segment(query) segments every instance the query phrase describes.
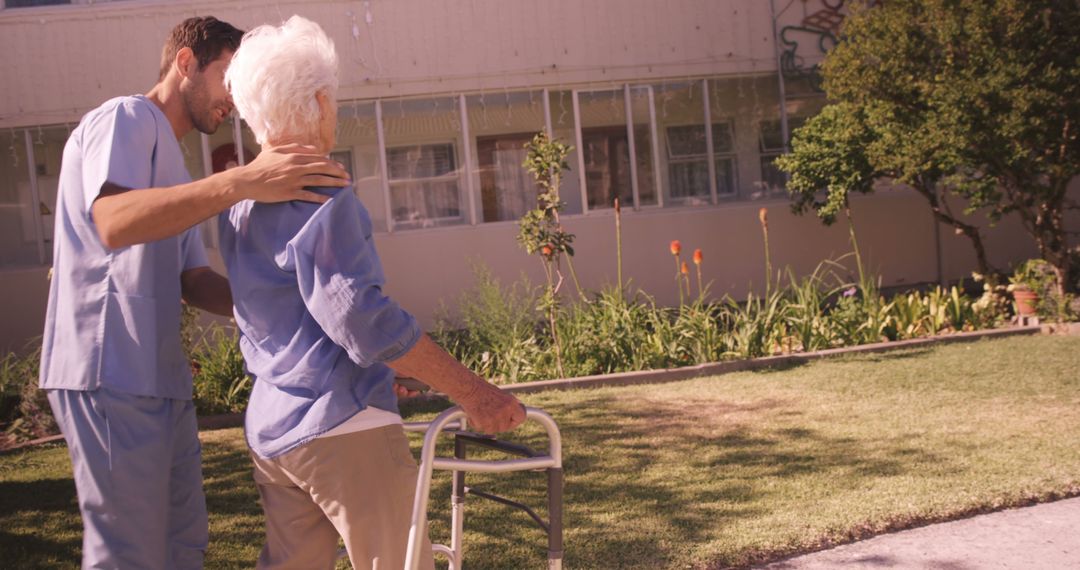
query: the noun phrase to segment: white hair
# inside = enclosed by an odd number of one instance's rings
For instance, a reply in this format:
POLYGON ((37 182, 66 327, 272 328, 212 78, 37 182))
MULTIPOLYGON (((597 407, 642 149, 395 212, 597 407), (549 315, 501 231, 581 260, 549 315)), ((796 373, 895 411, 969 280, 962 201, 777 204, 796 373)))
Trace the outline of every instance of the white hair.
POLYGON ((323 90, 332 102, 336 102, 338 58, 332 41, 317 24, 295 14, 280 26, 264 25, 256 27, 245 34, 225 74, 225 84, 241 117, 247 122, 259 144, 287 137, 309 137, 317 131, 321 110, 315 97, 316 92, 323 90))

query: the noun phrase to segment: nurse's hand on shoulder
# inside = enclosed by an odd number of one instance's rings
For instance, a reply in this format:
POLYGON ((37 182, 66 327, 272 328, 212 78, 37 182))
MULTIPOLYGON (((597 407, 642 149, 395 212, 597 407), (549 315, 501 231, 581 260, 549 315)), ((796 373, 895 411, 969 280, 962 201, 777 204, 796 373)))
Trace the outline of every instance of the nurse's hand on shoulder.
POLYGON ((525 407, 515 396, 481 380, 481 384, 466 397, 461 398, 457 402, 466 413, 472 429, 479 432, 490 434, 511 430, 523 423, 526 418, 525 407))
POLYGON ((298 200, 320 203, 326 202, 329 197, 302 189, 309 186, 329 187, 343 187, 352 183, 349 174, 341 164, 322 155, 314 146, 295 144, 264 149, 250 164, 228 170, 226 174, 233 177, 234 186, 241 198, 271 203, 298 200))

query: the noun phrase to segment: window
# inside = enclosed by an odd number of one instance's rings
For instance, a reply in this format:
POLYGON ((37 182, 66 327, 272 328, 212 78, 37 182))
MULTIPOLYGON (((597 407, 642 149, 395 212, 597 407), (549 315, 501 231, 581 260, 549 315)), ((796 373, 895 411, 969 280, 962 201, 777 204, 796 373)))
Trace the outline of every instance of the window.
MULTIPOLYGON (((774 164, 776 159, 784 153, 785 149, 780 120, 768 120, 760 122, 759 133, 760 162, 762 175, 759 190, 754 197, 762 197, 780 195, 786 193, 785 174, 774 164)), ((788 117, 789 133, 802 126, 806 122, 806 117, 788 117)))
POLYGON ((545 130, 547 122, 543 90, 474 94, 464 97, 469 134, 475 141, 475 156, 471 178, 476 191, 480 209, 477 213, 477 221, 494 222, 518 220, 528 210, 536 206, 537 192, 534 178, 523 166, 527 153, 525 146, 539 132, 545 130))
POLYGON ((612 207, 615 197, 619 198, 622 204, 633 204, 629 167, 629 153, 626 129, 622 127, 596 127, 582 130, 583 157, 589 208, 612 207))
POLYGON ((343 165, 345 169, 348 173, 351 179, 355 180, 352 150, 339 150, 330 153, 330 159, 331 159, 343 165))
POLYGON ((388 147, 386 153, 391 199, 391 209, 395 227, 408 228, 432 227, 449 222, 462 221, 463 215, 460 200, 458 169, 454 143, 388 147))
POLYGON ((36 265, 42 262, 39 255, 36 220, 38 212, 31 197, 32 189, 26 149, 26 133, 22 130, 9 130, 1 140, 0 145, 10 149, 10 156, 5 160, 0 160, 0 266, 25 266, 36 265))
POLYGON ((650 118, 648 110, 648 90, 639 88, 578 93, 581 141, 581 174, 585 184, 588 209, 612 208, 617 196, 623 207, 656 204, 650 118), (628 117, 633 122, 634 156, 631 163, 630 142, 627 124, 628 117), (634 195, 632 164, 636 171, 637 191, 637 204, 634 195), (626 104, 628 99, 631 106, 628 114, 626 104))
POLYGON ((63 126, 41 127, 29 130, 31 140, 38 197, 37 213, 40 217, 44 247, 44 260, 46 264, 52 263, 55 212, 56 208, 60 171, 64 149, 71 132, 70 128, 63 126))
POLYGON ((459 97, 422 98, 380 102, 386 170, 385 186, 388 231, 438 227, 466 223, 473 220, 471 195, 465 193, 472 180, 464 165, 468 161, 461 158, 465 143, 459 97))
MULTIPOLYGON (((705 204, 711 201, 709 182, 707 141, 704 125, 669 126, 666 131, 667 136, 669 183, 669 196, 673 202, 683 204, 705 204)), ((714 159, 718 195, 722 197, 734 197, 736 192, 734 141, 733 129, 729 122, 712 124, 714 159)))
MULTIPOLYGON (((615 197, 619 197, 621 204, 629 207, 634 203, 631 182, 629 143, 627 129, 622 126, 617 127, 598 127, 582 129, 583 158, 589 209, 613 207, 615 197)), ((639 190, 639 196, 643 203, 655 203, 652 180, 652 165, 647 151, 643 153, 639 148, 637 155, 637 167, 639 190)), ((647 126, 634 126, 635 143, 648 145, 650 137, 647 126)))
POLYGON ((378 128, 374 101, 352 101, 339 103, 337 131, 337 150, 331 154, 331 158, 343 164, 351 176, 353 189, 355 193, 367 210, 371 220, 373 232, 387 232, 390 214, 388 204, 388 184, 385 189, 378 142, 378 128))
POLYGON ((537 188, 534 178, 523 166, 527 153, 525 145, 531 141, 533 134, 528 133, 513 135, 506 135, 477 138, 479 176, 484 222, 517 220, 527 211, 536 206, 537 188))

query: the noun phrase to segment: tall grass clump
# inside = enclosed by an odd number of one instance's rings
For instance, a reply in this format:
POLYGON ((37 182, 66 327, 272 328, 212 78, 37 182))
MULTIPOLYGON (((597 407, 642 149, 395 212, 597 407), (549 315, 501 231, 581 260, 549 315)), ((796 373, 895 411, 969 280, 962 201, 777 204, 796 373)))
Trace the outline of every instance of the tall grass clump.
POLYGON ((440 311, 432 335, 435 341, 476 373, 497 383, 513 383, 541 378, 546 367, 545 351, 551 343, 548 339, 541 340, 541 322, 536 316, 535 308, 540 291, 525 278, 509 286, 503 286, 482 263, 477 262, 473 266, 475 285, 460 294, 457 300, 457 312, 453 315, 445 308, 440 311))
POLYGON ((195 405, 200 414, 238 413, 246 409, 253 383, 246 371, 238 340, 238 335, 234 329, 215 325, 211 325, 200 333, 193 341, 191 356, 195 405))
POLYGON ((4 432, 0 435, 0 447, 60 433, 59 429, 54 419, 46 397, 46 392, 38 387, 41 355, 41 337, 29 341, 22 351, 9 353, 0 360, 0 424, 4 432))

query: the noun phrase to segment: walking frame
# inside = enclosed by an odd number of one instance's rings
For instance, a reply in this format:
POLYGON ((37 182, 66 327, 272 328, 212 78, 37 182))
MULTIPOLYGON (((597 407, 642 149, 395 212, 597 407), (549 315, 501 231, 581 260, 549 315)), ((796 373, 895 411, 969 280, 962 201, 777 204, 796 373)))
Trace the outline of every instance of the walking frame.
POLYGON ((539 453, 525 446, 480 435, 466 431, 466 415, 460 407, 455 406, 443 412, 431 422, 406 422, 403 427, 408 432, 425 432, 422 448, 408 544, 405 570, 418 570, 422 543, 427 531, 427 512, 433 469, 452 471, 451 512, 451 545, 433 544, 433 551, 449 558, 449 570, 461 570, 462 546, 465 496, 472 495, 523 510, 546 532, 548 539, 547 570, 561 570, 563 557, 563 529, 562 514, 563 482, 561 434, 555 422, 549 414, 539 409, 526 407, 526 421, 533 421, 545 428, 548 439, 548 449, 546 454, 539 453), (466 472, 487 473, 503 473, 517 471, 545 471, 547 476, 548 522, 544 522, 540 516, 526 505, 466 486, 465 477, 466 472), (467 460, 466 448, 471 445, 497 450, 521 458, 490 460, 467 460), (435 449, 438 438, 444 431, 454 436, 454 458, 436 456, 435 449))

